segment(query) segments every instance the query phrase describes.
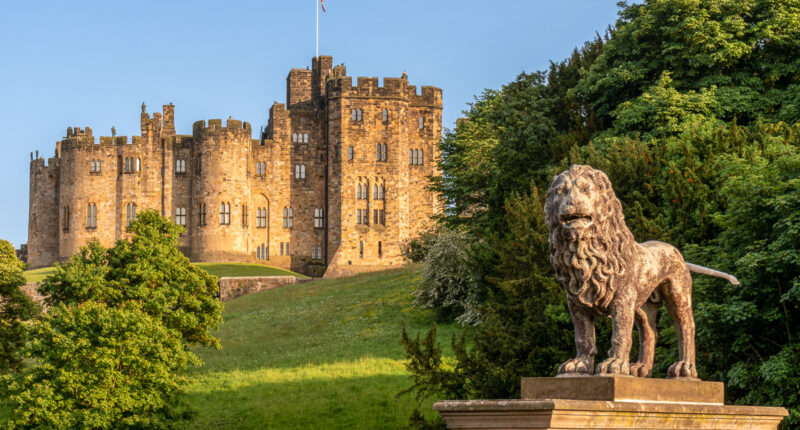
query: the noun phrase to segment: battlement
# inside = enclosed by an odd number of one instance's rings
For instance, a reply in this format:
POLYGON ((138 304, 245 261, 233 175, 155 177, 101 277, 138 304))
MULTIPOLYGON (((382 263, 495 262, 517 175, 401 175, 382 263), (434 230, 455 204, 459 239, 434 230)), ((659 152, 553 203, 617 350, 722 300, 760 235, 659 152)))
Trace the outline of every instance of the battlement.
POLYGON ((35 158, 30 161, 30 171, 31 175, 38 175, 49 172, 49 170, 58 166, 58 158, 51 157, 46 159, 42 158, 35 158))
POLYGON ((128 144, 128 136, 101 136, 99 139, 99 144, 102 146, 108 146, 123 145, 128 144))
POLYGON ((229 118, 226 122, 225 126, 222 125, 222 119, 210 119, 206 122, 205 120, 197 121, 193 123, 193 135, 204 133, 212 133, 216 131, 241 132, 248 134, 251 134, 251 125, 247 122, 242 121, 229 118))
POLYGON ((353 86, 353 78, 341 74, 346 71, 343 65, 341 71, 334 70, 333 76, 329 79, 327 93, 329 98, 345 97, 376 98, 398 98, 408 100, 412 106, 430 106, 442 108, 442 91, 439 87, 425 86, 421 87, 421 93, 417 95, 417 87, 409 84, 405 72, 401 78, 387 77, 383 79, 383 86, 381 86, 377 77, 356 77, 356 86, 353 86))
POLYGON ((67 127, 66 137, 92 137, 92 129, 88 126, 83 130, 79 127, 67 127))

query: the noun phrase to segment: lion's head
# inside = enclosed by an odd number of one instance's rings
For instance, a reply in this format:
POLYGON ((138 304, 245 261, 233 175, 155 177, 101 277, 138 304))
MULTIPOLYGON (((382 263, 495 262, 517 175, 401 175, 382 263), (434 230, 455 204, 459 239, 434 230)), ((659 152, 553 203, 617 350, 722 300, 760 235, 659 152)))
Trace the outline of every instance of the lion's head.
POLYGON ((551 260, 558 280, 572 299, 590 308, 606 309, 613 298, 618 283, 625 272, 627 264, 633 254, 634 237, 625 224, 620 202, 615 195, 606 173, 585 165, 575 165, 554 178, 548 192, 544 208, 546 225, 548 229, 551 260))

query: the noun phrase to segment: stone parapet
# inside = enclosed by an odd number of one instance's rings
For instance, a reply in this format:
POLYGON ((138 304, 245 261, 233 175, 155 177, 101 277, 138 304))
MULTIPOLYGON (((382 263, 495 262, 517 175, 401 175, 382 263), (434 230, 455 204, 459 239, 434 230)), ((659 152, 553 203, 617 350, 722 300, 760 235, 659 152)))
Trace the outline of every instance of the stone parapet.
POLYGON ((297 282, 297 278, 293 276, 267 276, 263 277, 226 277, 220 278, 219 285, 219 292, 220 300, 225 301, 233 299, 241 296, 258 292, 278 288, 287 285, 293 284, 297 282))

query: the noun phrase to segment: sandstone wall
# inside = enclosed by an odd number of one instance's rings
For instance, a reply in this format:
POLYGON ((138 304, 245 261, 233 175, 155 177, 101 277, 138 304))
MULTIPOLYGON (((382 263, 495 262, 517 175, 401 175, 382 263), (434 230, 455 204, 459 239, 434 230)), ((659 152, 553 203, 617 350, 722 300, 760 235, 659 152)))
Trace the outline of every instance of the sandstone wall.
POLYGON ((219 285, 219 295, 221 300, 225 301, 248 294, 266 290, 274 289, 282 286, 296 283, 297 278, 293 276, 269 276, 265 277, 226 277, 220 278, 219 285))

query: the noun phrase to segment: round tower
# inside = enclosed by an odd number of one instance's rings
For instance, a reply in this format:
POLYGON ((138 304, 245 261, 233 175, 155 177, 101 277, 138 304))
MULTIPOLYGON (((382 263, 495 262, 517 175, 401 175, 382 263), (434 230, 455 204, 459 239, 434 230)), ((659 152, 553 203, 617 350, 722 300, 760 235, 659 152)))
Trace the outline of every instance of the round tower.
POLYGON ((251 258, 248 227, 243 225, 243 211, 251 209, 250 194, 250 185, 248 179, 248 164, 249 150, 252 136, 250 123, 229 119, 224 127, 220 119, 194 122, 193 129, 194 152, 193 169, 194 179, 192 193, 192 211, 191 260, 196 261, 243 261, 251 258))

